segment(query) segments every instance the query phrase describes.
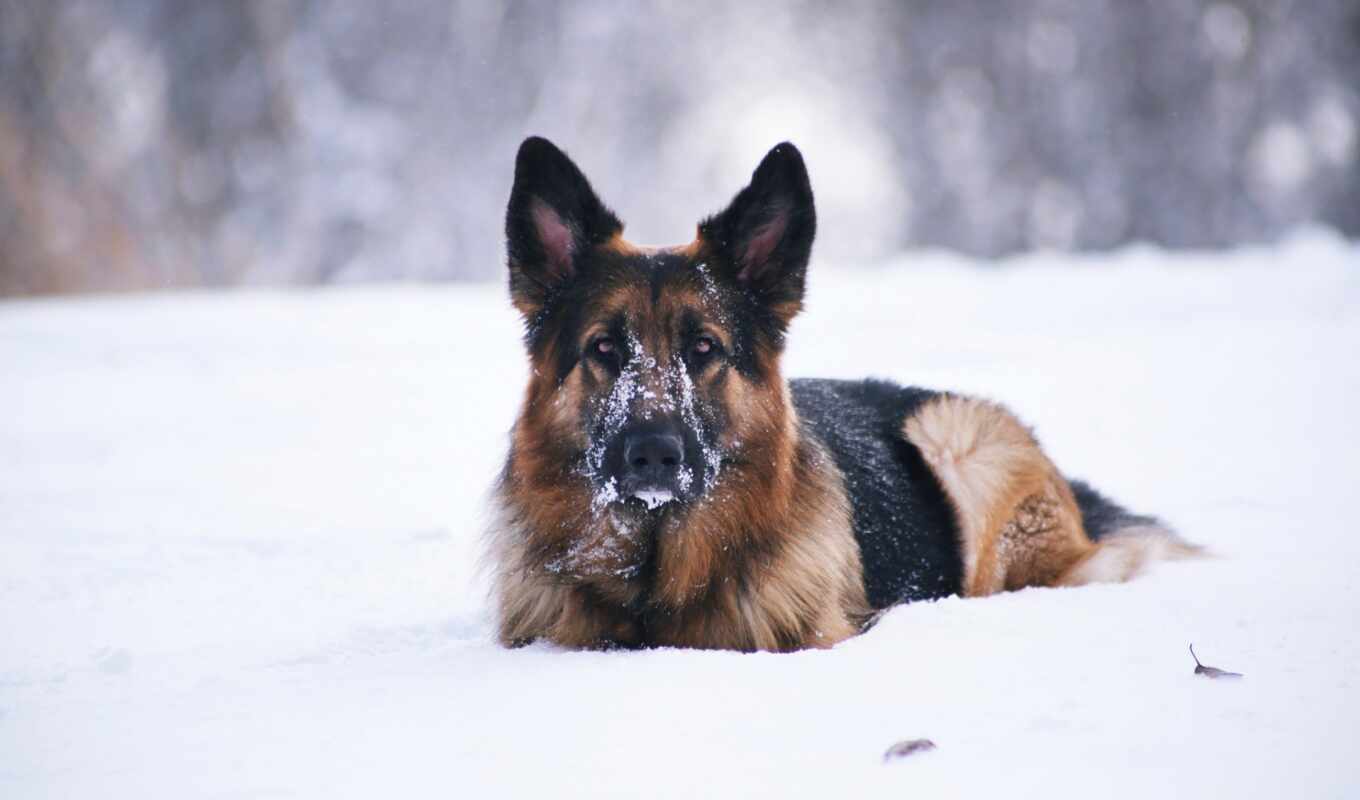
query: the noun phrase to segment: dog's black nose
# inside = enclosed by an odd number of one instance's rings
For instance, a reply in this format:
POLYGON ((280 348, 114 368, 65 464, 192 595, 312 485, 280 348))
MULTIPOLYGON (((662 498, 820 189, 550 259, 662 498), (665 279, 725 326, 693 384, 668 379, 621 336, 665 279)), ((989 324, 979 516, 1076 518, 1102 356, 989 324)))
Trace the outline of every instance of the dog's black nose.
POLYGON ((680 436, 668 433, 647 432, 628 435, 624 442, 623 453, 624 462, 623 471, 628 483, 640 486, 668 486, 673 483, 683 461, 683 441, 680 436))

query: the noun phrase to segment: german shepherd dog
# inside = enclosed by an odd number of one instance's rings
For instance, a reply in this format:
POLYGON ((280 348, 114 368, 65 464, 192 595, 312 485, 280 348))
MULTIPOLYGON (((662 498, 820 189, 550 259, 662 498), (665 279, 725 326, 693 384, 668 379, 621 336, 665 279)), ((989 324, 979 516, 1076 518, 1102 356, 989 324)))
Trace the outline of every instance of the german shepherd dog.
POLYGON ((542 639, 570 648, 665 646, 781 651, 830 646, 862 631, 878 612, 896 604, 951 595, 980 596, 1028 586, 1063 586, 1128 579, 1152 560, 1195 552, 1153 518, 1131 514, 1085 485, 1063 478, 1025 425, 1002 406, 975 398, 879 381, 785 380, 780 365, 787 327, 801 307, 816 223, 812 192, 802 155, 788 142, 772 148, 726 210, 699 223, 694 242, 674 248, 640 248, 621 238, 623 227, 568 156, 544 138, 529 138, 519 150, 506 220, 510 295, 524 322, 531 375, 496 492, 489 551, 500 642, 511 646, 542 639))

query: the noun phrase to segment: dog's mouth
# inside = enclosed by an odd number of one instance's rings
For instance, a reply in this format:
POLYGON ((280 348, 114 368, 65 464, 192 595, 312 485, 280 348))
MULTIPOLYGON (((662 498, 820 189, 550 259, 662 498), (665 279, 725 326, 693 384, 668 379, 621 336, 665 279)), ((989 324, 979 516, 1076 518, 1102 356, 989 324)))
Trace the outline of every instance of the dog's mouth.
POLYGON ((654 511, 670 504, 678 502, 678 498, 674 492, 668 488, 656 487, 634 490, 625 500, 630 503, 640 503, 649 511, 654 511))
POLYGON ((691 499, 685 488, 674 483, 636 483, 611 478, 595 489, 592 505, 595 509, 611 508, 614 513, 620 513, 640 521, 643 517, 660 516, 672 510, 678 510, 691 499))
POLYGON ((631 481, 623 480, 615 483, 616 490, 611 499, 616 508, 638 517, 648 517, 659 516, 678 511, 682 507, 691 499, 686 486, 674 481, 631 481))
POLYGON ((596 446, 587 452, 582 471, 594 486, 593 508, 599 509, 608 506, 614 511, 641 522, 642 518, 679 514, 705 494, 721 463, 715 450, 706 448, 692 435, 685 436, 649 433, 646 429, 635 429, 627 435, 618 436, 606 446, 596 446))

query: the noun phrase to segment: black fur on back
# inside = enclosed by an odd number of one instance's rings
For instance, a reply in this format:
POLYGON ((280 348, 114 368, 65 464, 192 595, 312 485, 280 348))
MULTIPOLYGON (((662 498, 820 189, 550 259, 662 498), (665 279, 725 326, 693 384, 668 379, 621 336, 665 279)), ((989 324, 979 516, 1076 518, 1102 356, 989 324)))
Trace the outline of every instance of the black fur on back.
POLYGON ((1082 480, 1068 480, 1082 515, 1084 528, 1091 541, 1098 541, 1118 530, 1134 526, 1165 526, 1156 517, 1134 514, 1103 495, 1082 480))
POLYGON ((902 427, 906 418, 938 393, 877 380, 855 381, 803 379, 791 381, 792 399, 802 421, 804 432, 826 445, 844 477, 853 512, 854 533, 860 547, 867 598, 872 608, 881 609, 900 603, 946 596, 960 592, 962 569, 955 516, 943 492, 917 449, 903 438, 902 427))
MULTIPOLYGON (((902 434, 904 420, 939 393, 877 380, 854 381, 801 379, 790 382, 794 404, 802 420, 804 433, 826 445, 844 477, 853 512, 854 535, 860 547, 867 598, 875 610, 901 603, 960 593, 962 572, 956 516, 939 484, 916 448, 902 434)), ((1135 526, 1163 525, 1157 518, 1132 513, 1080 480, 1071 480, 1071 485, 1088 537, 1095 542, 1119 530, 1135 526)))

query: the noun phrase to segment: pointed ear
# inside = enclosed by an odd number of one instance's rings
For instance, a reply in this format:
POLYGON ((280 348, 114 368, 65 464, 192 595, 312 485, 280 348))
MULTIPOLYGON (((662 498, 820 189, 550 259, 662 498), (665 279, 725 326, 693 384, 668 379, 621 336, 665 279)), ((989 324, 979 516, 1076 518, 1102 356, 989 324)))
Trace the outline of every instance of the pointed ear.
POLYGON ((769 151, 753 174, 750 184, 738 193, 726 210, 699 223, 699 236, 721 258, 730 278, 749 290, 785 324, 801 309, 807 266, 815 233, 816 218, 812 192, 804 161, 796 147, 785 141, 769 151))
POLYGON ((512 301, 526 317, 532 317, 540 311, 554 293, 572 280, 578 272, 582 255, 592 247, 607 241, 622 231, 622 224, 608 208, 603 205, 580 170, 561 150, 544 138, 530 137, 523 142, 517 155, 514 180, 506 217, 507 251, 512 301))

